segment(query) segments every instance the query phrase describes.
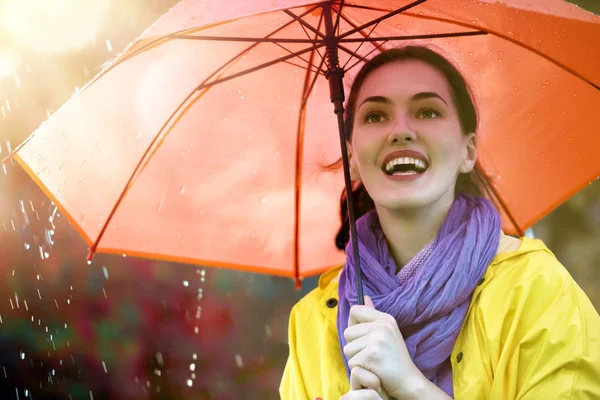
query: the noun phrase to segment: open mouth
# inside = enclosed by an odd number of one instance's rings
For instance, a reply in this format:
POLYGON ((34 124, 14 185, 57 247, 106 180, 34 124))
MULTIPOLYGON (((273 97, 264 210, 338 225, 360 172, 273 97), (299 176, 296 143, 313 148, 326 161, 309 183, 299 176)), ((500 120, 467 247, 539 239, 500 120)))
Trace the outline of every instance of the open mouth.
POLYGON ((400 157, 391 160, 383 165, 382 169, 384 173, 391 176, 396 175, 413 175, 420 174, 426 171, 429 165, 426 161, 419 159, 411 157, 400 157))

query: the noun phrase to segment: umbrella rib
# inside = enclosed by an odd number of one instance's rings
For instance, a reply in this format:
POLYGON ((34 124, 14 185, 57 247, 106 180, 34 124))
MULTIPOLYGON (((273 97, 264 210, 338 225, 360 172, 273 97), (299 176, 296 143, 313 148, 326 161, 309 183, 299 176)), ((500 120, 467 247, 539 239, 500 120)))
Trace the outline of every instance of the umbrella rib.
MULTIPOLYGON (((305 21, 300 17, 295 14, 289 10, 284 8, 283 12, 298 22, 303 26, 304 26, 320 37, 324 40, 325 39, 325 35, 321 32, 305 21)), ((303 16, 307 15, 307 13, 305 13, 301 16, 303 16)))
MULTIPOLYGON (((348 17, 344 15, 341 12, 337 15, 340 15, 343 20, 353 28, 357 28, 358 26, 351 21, 348 17)), ((365 38, 369 37, 368 33, 367 35, 362 29, 358 32, 365 38)), ((346 70, 346 66, 350 63, 351 59, 351 57, 345 64, 342 68, 346 71, 351 69, 352 67, 346 70)), ((378 48, 382 46, 376 43, 376 48, 378 48)), ((357 53, 360 48, 360 45, 359 48, 357 48, 355 52, 357 53)), ((359 62, 362 61, 359 57, 356 58, 359 58, 359 62)))
MULTIPOLYGON (((302 190, 302 163, 304 160, 304 125, 306 121, 306 100, 310 94, 308 93, 309 83, 310 71, 306 71, 304 78, 304 85, 302 88, 302 95, 300 109, 298 113, 298 124, 296 128, 296 167, 294 177, 294 228, 293 245, 294 251, 293 255, 294 271, 294 276, 296 280, 296 288, 300 288, 300 211, 302 198, 300 194, 302 190)), ((314 59, 315 51, 310 52, 310 59, 314 59)))
MULTIPOLYGON (((360 61, 365 61, 364 57, 358 56, 358 52, 363 45, 367 41, 363 41, 352 53, 350 58, 346 62, 342 68, 347 72, 346 68, 352 59, 352 57, 356 57, 360 61)), ((368 34, 362 30, 359 30, 359 32, 364 39, 369 38, 378 25, 380 23, 376 23, 368 34)), ((356 29, 357 25, 351 22, 346 16, 342 15, 341 8, 338 11, 338 16, 341 16, 344 20, 347 23, 351 26, 356 29)), ((338 41, 339 47, 348 52, 349 50, 341 46, 338 41)), ((375 47, 380 47, 379 45, 375 47)))
POLYGON ((322 43, 291 54, 287 56, 283 57, 264 63, 252 68, 242 71, 220 79, 210 82, 205 82, 197 87, 195 90, 201 90, 215 85, 224 82, 228 81, 247 74, 270 66, 280 62, 285 62, 285 61, 323 46, 322 43))
POLYGON ((292 66, 297 67, 301 69, 314 72, 317 74, 324 75, 324 74, 320 69, 319 67, 313 64, 312 64, 309 66, 305 66, 291 62, 292 61, 284 61, 285 64, 288 64, 292 66), (310 66, 314 67, 315 68, 310 68, 310 66))
POLYGON ((345 38, 366 28, 372 25, 377 24, 398 14, 402 13, 407 10, 411 9, 427 1, 428 0, 418 0, 405 6, 393 11, 386 14, 382 16, 364 24, 337 37, 338 41, 345 38))
POLYGON ((321 69, 325 62, 325 59, 321 59, 321 63, 319 64, 318 71, 314 76, 308 90, 307 91, 302 101, 301 106, 304 107, 308 101, 308 97, 312 91, 317 80, 319 75, 325 75, 325 73, 321 71, 321 69))
POLYGON ((341 17, 342 11, 345 5, 345 1, 341 0, 339 6, 334 8, 333 6, 332 9, 337 10, 337 15, 333 30, 335 33, 336 31, 338 36, 339 36, 339 32, 341 17))
MULTIPOLYGON (((338 44, 338 48, 351 56, 349 60, 351 60, 353 56, 359 60, 358 62, 362 62, 360 61, 366 62, 367 60, 367 58, 359 55, 354 51, 351 50, 344 46, 338 44)), ((342 67, 346 72, 346 70, 345 68, 349 61, 342 67)))
MULTIPOLYGON (((323 20, 323 13, 321 13, 318 24, 316 29, 320 32, 321 25, 323 20)), ((303 30, 308 38, 311 39, 310 35, 306 29, 305 25, 301 23, 300 22, 300 26, 303 30)), ((324 60, 324 57, 318 49, 317 50, 317 51, 321 59, 324 60)))
POLYGON ((484 35, 487 35, 488 33, 484 31, 473 31, 471 32, 456 32, 446 33, 432 34, 414 35, 402 36, 380 37, 352 38, 347 39, 343 39, 338 42, 342 43, 365 42, 385 41, 404 40, 426 39, 437 38, 460 37, 484 35))
POLYGON ((312 44, 317 44, 321 41, 318 40, 306 39, 280 38, 258 37, 235 37, 213 36, 181 35, 174 35, 173 39, 190 40, 215 41, 224 42, 240 42, 263 43, 272 43, 276 44, 281 43, 289 43, 312 44))
MULTIPOLYGON (((379 44, 373 49, 368 53, 365 55, 364 60, 365 60, 374 52, 378 50, 386 44, 388 42, 383 42, 379 44)), ((348 71, 350 71, 351 70, 360 63, 364 59, 359 59, 359 60, 349 67, 349 68, 343 70, 348 71)))
MULTIPOLYGON (((303 61, 308 65, 306 68, 308 68, 312 67, 316 68, 317 66, 313 64, 308 60, 307 60, 302 57, 298 57, 299 59, 303 61)), ((294 54, 294 52, 279 44, 275 44, 279 47, 291 54, 294 54)), ((299 65, 293 63, 289 61, 285 61, 285 63, 293 65, 298 66, 301 68, 305 69, 305 67, 299 65)))
POLYGON ((373 11, 389 12, 389 9, 386 9, 368 6, 352 4, 345 4, 345 7, 350 8, 361 9, 373 11))

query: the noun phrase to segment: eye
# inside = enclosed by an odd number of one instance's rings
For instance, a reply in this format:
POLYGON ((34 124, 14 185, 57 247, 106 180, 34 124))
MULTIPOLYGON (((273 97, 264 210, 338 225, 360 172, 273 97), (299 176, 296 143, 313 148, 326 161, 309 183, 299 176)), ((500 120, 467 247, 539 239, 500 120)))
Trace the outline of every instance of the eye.
POLYGON ((425 108, 420 110, 417 114, 417 118, 424 119, 430 119, 437 118, 441 117, 441 113, 438 111, 432 108, 425 108))
POLYGON ((379 112, 369 112, 364 118, 364 122, 368 124, 376 124, 384 121, 386 119, 385 118, 383 114, 379 112))

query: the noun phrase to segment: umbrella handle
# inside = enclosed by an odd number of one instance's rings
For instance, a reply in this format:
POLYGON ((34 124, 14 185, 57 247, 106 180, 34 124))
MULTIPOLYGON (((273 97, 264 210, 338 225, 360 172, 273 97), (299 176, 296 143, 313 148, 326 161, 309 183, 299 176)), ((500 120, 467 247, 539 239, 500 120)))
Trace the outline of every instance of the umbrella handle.
POLYGON ((338 45, 333 24, 331 12, 331 4, 328 3, 323 6, 323 14, 326 32, 325 41, 327 70, 326 77, 329 83, 331 101, 334 105, 334 111, 337 116, 338 126, 342 156, 346 195, 348 219, 349 220, 352 249, 354 259, 356 290, 359 305, 364 305, 364 298, 362 282, 362 276, 355 217, 355 205, 350 176, 349 162, 345 135, 344 120, 344 108, 343 103, 345 98, 343 84, 344 70, 339 66, 338 49, 338 45))

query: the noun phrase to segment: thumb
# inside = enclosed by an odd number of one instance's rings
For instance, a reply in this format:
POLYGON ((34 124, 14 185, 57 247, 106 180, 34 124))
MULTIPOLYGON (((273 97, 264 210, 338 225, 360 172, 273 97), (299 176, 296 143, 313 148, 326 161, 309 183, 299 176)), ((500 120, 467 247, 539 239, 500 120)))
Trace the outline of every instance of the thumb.
POLYGON ((371 308, 375 308, 371 299, 369 296, 365 295, 364 297, 364 301, 365 305, 371 308))

